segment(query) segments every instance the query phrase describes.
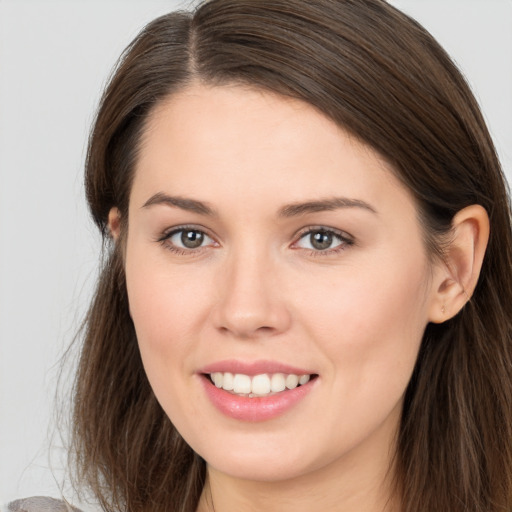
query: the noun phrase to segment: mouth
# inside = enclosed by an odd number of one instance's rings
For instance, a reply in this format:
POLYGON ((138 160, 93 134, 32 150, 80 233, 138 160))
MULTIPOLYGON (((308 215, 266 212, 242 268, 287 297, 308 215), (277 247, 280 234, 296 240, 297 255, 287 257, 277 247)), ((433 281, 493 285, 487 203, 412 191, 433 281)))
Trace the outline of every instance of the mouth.
POLYGON ((270 373, 264 373, 252 376, 240 373, 222 372, 214 372, 212 373, 203 374, 216 388, 221 389, 233 395, 251 398, 257 398, 268 397, 298 388, 305 385, 312 380, 316 379, 318 375, 314 374, 270 373))
POLYGON ((198 373, 206 396, 214 407, 226 417, 247 422, 258 422, 270 420, 298 411, 305 411, 307 406, 311 401, 307 398, 315 389, 319 389, 319 375, 303 367, 295 367, 278 361, 266 360, 259 360, 247 361, 233 359, 215 362, 203 368, 198 373))

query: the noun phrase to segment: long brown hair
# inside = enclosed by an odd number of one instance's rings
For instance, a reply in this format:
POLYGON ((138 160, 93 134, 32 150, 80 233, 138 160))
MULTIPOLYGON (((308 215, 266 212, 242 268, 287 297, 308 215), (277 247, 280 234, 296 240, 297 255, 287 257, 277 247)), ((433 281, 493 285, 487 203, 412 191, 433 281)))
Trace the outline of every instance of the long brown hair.
POLYGON ((429 254, 439 255, 442 235, 449 232, 454 214, 470 204, 481 204, 490 216, 491 234, 481 275, 472 299, 456 317, 440 325, 428 324, 412 379, 407 389, 395 456, 395 478, 403 512, 495 512, 512 510, 512 361, 511 354, 512 278, 510 209, 505 181, 490 137, 477 104, 463 77, 437 42, 419 24, 381 0, 209 0, 192 12, 175 12, 151 22, 125 51, 104 93, 90 138, 86 166, 86 194, 93 217, 105 238, 105 263, 84 328, 83 347, 74 389, 74 425, 72 449, 79 482, 93 490, 105 510, 195 511, 205 480, 205 464, 183 440, 157 402, 145 376, 128 307, 121 244, 114 245, 107 234, 108 211, 116 205, 126 222, 130 189, 141 137, 149 114, 160 101, 194 81, 215 85, 234 83, 248 84, 308 102, 386 158, 399 178, 415 196, 429 254))

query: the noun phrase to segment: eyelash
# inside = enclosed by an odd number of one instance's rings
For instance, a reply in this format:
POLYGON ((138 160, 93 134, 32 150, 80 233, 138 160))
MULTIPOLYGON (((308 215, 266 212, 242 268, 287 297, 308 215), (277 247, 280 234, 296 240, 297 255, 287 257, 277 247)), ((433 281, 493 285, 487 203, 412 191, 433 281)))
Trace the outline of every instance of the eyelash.
POLYGON ((198 233, 213 240, 213 239, 206 231, 195 226, 185 226, 187 225, 177 227, 169 231, 164 232, 157 240, 163 247, 178 255, 186 256, 195 255, 201 252, 208 246, 200 246, 196 248, 182 248, 175 245, 170 242, 171 239, 174 235, 185 232, 193 232, 198 233))
MULTIPOLYGON (((307 252, 309 256, 315 257, 333 255, 340 253, 355 243, 353 238, 345 232, 321 226, 314 226, 300 232, 296 235, 297 240, 291 245, 292 249, 297 250, 301 249, 307 252), (314 249, 302 248, 298 245, 301 240, 316 233, 320 233, 324 235, 329 235, 341 242, 336 247, 323 250, 319 249, 314 249)), ((180 226, 162 234, 156 241, 161 244, 165 248, 178 255, 187 256, 196 255, 206 249, 209 245, 202 245, 196 248, 182 248, 170 243, 170 239, 177 234, 185 232, 194 232, 213 240, 213 238, 204 230, 194 226, 180 226)))
POLYGON ((308 255, 315 257, 335 255, 340 253, 356 243, 353 238, 348 233, 331 228, 327 228, 323 226, 315 226, 313 227, 309 227, 305 230, 297 234, 297 241, 292 244, 292 249, 302 249, 307 251, 308 255), (302 248, 297 246, 300 241, 316 233, 320 233, 324 235, 329 235, 341 242, 336 247, 323 250, 302 248))

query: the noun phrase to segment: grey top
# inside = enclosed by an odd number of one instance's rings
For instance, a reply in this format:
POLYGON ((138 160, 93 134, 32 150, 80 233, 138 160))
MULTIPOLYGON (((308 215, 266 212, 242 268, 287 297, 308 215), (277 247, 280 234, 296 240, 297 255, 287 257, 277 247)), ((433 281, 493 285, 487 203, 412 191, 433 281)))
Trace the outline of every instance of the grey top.
POLYGON ((1 511, 10 512, 82 512, 81 510, 72 506, 65 501, 43 496, 36 496, 17 500, 7 504, 7 508, 1 511))

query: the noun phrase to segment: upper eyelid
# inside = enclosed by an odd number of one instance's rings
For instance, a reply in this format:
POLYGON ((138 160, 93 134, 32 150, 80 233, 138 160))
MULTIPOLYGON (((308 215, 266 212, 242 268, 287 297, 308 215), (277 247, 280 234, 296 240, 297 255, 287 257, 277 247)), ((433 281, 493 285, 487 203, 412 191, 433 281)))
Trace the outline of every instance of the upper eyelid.
POLYGON ((187 231, 185 230, 193 231, 197 231, 202 233, 207 236, 213 240, 216 240, 216 237, 206 228, 202 226, 194 225, 180 225, 171 227, 164 230, 158 238, 161 241, 171 237, 173 235, 182 231, 187 231))
POLYGON ((315 226, 310 226, 302 229, 297 232, 294 236, 294 238, 299 239, 306 235, 310 234, 310 233, 319 231, 323 231, 327 233, 332 233, 337 236, 345 240, 354 241, 354 237, 349 233, 343 230, 338 229, 320 225, 315 226))

